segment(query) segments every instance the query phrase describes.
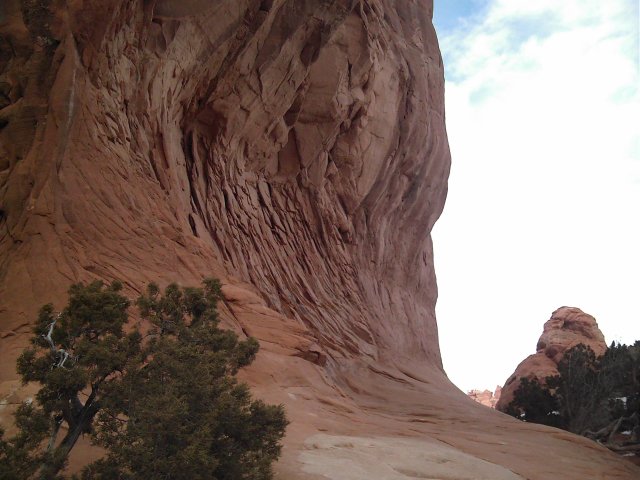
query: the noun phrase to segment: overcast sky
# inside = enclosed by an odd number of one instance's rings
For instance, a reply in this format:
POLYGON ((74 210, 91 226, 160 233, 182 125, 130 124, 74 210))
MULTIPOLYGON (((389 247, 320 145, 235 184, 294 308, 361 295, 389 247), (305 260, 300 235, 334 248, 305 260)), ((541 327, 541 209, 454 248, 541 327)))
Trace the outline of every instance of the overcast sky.
POLYGON ((636 0, 435 0, 435 23, 444 60, 446 83, 446 120, 453 162, 445 211, 434 229, 435 264, 439 287, 437 313, 444 366, 451 380, 462 389, 491 388, 503 383, 520 361, 535 351, 536 342, 553 310, 563 305, 576 306, 595 316, 609 344, 613 340, 629 343, 640 338, 640 173, 639 8, 636 0))

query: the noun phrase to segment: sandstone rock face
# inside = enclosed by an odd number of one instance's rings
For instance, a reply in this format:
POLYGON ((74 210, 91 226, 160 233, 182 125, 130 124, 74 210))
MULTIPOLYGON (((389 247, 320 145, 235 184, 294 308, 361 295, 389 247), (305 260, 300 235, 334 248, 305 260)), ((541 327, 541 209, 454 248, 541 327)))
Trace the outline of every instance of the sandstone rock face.
POLYGON ((467 396, 478 403, 479 403, 490 408, 496 408, 496 405, 500 398, 502 389, 499 385, 493 392, 489 390, 480 390, 474 389, 467 392, 467 396))
MULTIPOLYGON (((387 478, 422 478, 437 467, 444 478, 506 478, 553 479, 597 477, 633 478, 638 472, 603 449, 570 435, 524 424, 476 405, 451 385, 442 371, 434 309, 437 295, 430 230, 443 209, 450 160, 444 120, 443 67, 431 19, 432 3, 424 0, 78 0, 66 2, 2 0, 0 10, 0 398, 19 399, 31 394, 17 383, 13 363, 25 343, 38 306, 49 301, 63 306, 68 285, 75 281, 122 279, 132 297, 149 281, 195 284, 210 275, 223 280, 225 301, 219 308, 228 327, 258 338, 263 346, 256 362, 242 374, 264 400, 285 404, 291 423, 277 470, 280 479, 373 478, 361 472, 388 472, 387 478), (400 451, 430 452, 404 466, 381 452, 388 447, 400 451), (349 472, 334 467, 347 458, 349 472)), ((74 449, 72 469, 96 455, 87 446, 74 449)), ((0 404, 0 421, 7 425, 11 408, 0 404)))
POLYGON ((550 319, 545 323, 544 328, 536 347, 536 353, 528 357, 518 365, 515 371, 507 380, 504 386, 500 400, 495 407, 503 412, 513 399, 514 392, 519 386, 521 378, 536 378, 544 385, 546 377, 558 374, 557 366, 563 356, 565 351, 581 343, 590 347, 598 357, 606 351, 607 347, 604 337, 598 326, 595 318, 579 309, 565 306, 554 311, 550 319))

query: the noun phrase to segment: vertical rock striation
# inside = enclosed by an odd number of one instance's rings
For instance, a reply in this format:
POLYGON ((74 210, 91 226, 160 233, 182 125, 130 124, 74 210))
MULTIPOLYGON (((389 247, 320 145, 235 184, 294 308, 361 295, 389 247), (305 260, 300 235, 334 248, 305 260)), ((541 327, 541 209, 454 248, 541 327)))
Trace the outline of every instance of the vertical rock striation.
MULTIPOLYGON (((442 372, 434 310, 437 293, 430 230, 443 208, 450 159, 444 122, 443 67, 431 19, 432 3, 422 0, 5 0, 0 5, 0 334, 2 395, 24 396, 11 366, 25 342, 37 306, 50 300, 62 306, 67 285, 78 280, 121 278, 133 296, 149 280, 197 285, 204 276, 218 276, 224 282, 223 318, 232 329, 259 338, 263 347, 256 365, 243 374, 263 398, 285 403, 292 421, 278 475, 282 478, 357 478, 365 464, 387 478, 422 478, 443 462, 452 462, 443 474, 466 478, 544 478, 580 478, 580 472, 610 472, 622 479, 634 474, 608 454, 584 455, 591 447, 570 436, 548 440, 548 430, 521 425, 494 412, 481 410, 452 387, 442 372), (406 451, 430 451, 430 455, 402 465, 387 456, 366 454, 369 442, 380 450, 404 451, 399 437, 413 437, 406 451), (549 448, 578 474, 548 465, 549 448), (502 435, 511 440, 488 449, 502 435), (335 462, 342 462, 338 477, 333 476, 335 462)), ((9 410, 3 409, 0 418, 5 423, 9 410)))
POLYGON ((163 1, 153 2, 85 2, 58 12, 48 1, 38 12, 52 28, 41 35, 19 22, 18 6, 4 8, 22 30, 26 59, 6 54, 5 84, 16 100, 2 111, 7 119, 2 141, 5 150, 14 148, 15 131, 26 138, 21 152, 6 152, 2 180, 2 293, 8 304, 2 324, 6 330, 28 321, 24 305, 43 299, 52 286, 90 277, 123 278, 134 289, 144 280, 160 277, 196 281, 205 274, 231 275, 254 286, 269 307, 301 322, 331 359, 357 357, 374 361, 387 357, 419 359, 440 368, 434 311, 436 293, 429 231, 444 206, 449 159, 444 123, 442 64, 425 4, 411 1, 397 11, 385 2, 323 1, 163 1), (38 61, 42 76, 33 75, 22 63, 38 61), (28 104, 32 117, 28 125, 20 118, 28 104))

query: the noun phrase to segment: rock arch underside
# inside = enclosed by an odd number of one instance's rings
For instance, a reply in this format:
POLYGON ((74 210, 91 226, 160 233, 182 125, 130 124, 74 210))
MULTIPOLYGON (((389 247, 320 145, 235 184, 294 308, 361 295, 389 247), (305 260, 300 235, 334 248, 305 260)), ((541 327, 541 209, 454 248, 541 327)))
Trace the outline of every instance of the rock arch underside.
MULTIPOLYGON (((430 230, 444 207, 450 159, 445 127, 443 66, 432 21, 432 1, 419 0, 2 0, 0 7, 0 395, 0 421, 10 423, 11 401, 30 394, 17 380, 13 365, 28 336, 37 306, 51 301, 62 307, 68 285, 76 281, 121 279, 132 297, 149 281, 197 284, 207 275, 223 280, 225 299, 220 308, 226 325, 242 334, 256 336, 263 346, 257 360, 243 375, 260 398, 285 405, 291 422, 277 473, 279 479, 441 478, 446 479, 637 479, 640 470, 590 441, 542 426, 528 425, 474 403, 450 383, 442 369, 434 310, 437 294, 430 230)), ((72 468, 96 453, 86 444, 73 451, 72 468)))

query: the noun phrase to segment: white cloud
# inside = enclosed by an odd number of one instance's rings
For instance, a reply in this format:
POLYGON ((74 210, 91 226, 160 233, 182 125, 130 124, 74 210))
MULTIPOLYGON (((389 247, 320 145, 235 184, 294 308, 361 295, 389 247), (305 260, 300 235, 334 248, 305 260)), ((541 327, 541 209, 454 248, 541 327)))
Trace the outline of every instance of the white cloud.
POLYGON ((596 316, 608 341, 640 339, 640 105, 638 62, 638 3, 632 0, 556 0, 491 0, 483 12, 440 39, 445 63, 447 124, 453 160, 449 197, 442 217, 434 230, 436 262, 440 293, 438 316, 445 369, 460 388, 489 387, 503 382, 525 356, 533 352, 544 321, 561 305, 577 306, 596 316))

